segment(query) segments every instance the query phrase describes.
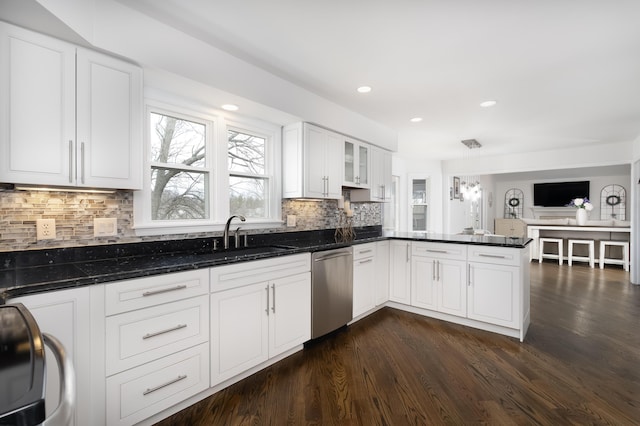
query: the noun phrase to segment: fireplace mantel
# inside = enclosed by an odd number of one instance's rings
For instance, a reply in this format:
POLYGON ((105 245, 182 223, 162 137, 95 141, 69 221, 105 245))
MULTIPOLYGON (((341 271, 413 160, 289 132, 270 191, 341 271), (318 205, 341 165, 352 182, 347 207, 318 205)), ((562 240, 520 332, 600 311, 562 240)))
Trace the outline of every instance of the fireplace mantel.
POLYGON ((533 217, 536 219, 561 218, 575 218, 575 208, 570 206, 564 207, 543 207, 535 206, 531 208, 533 213, 533 217))

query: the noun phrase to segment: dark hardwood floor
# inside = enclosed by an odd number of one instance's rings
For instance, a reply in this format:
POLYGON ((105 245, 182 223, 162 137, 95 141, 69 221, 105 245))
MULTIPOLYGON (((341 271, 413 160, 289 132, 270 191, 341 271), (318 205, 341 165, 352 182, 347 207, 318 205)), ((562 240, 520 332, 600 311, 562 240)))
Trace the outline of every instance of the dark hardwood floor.
POLYGON ((531 296, 532 322, 524 344, 515 339, 386 308, 266 369, 161 422, 160 426, 179 425, 453 425, 486 424, 492 425, 531 424, 555 425, 574 424, 640 425, 640 286, 630 285, 628 273, 612 266, 602 270, 580 265, 569 266, 546 263, 531 263, 531 296))

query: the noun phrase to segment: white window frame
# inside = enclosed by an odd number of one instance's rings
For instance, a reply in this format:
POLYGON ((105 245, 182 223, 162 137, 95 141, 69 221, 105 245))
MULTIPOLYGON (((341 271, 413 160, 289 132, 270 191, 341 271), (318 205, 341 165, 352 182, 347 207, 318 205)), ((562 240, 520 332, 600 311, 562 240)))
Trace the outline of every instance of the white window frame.
POLYGON ((146 236, 193 233, 206 233, 223 230, 229 214, 229 204, 230 198, 229 185, 227 125, 265 138, 267 145, 265 152, 265 166, 271 168, 265 173, 270 175, 269 200, 269 219, 249 219, 241 225, 243 229, 264 229, 282 226, 281 212, 282 208, 281 187, 281 127, 273 124, 231 115, 219 110, 196 107, 174 99, 167 102, 154 99, 145 99, 145 105, 143 155, 144 153, 143 190, 134 191, 134 221, 133 228, 137 236, 146 236), (206 168, 209 173, 209 183, 207 193, 209 204, 209 219, 204 219, 155 221, 151 219, 151 176, 149 115, 151 111, 205 124, 207 128, 206 133, 206 168))
MULTIPOLYGON (((264 138, 265 142, 265 170, 264 175, 257 175, 233 172, 229 171, 228 166, 228 158, 226 158, 225 168, 228 174, 228 178, 232 174, 238 176, 264 178, 268 180, 268 187, 269 205, 267 218, 247 218, 250 224, 258 225, 263 224, 271 226, 282 224, 281 217, 282 206, 281 195, 281 179, 279 179, 282 170, 281 161, 281 127, 270 126, 265 123, 260 123, 254 120, 242 119, 230 119, 226 121, 225 132, 225 139, 228 147, 228 141, 227 130, 233 130, 259 137, 264 138)), ((230 202, 230 193, 228 192, 228 199, 230 202)))

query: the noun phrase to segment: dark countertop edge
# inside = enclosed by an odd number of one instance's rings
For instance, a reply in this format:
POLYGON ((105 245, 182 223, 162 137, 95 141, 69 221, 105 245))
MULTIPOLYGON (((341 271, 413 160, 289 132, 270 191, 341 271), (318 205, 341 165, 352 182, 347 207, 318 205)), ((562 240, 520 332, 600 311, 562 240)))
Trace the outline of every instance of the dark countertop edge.
MULTIPOLYGON (((386 233, 386 235, 358 239, 350 242, 324 243, 311 244, 295 248, 294 247, 275 252, 239 256, 231 258, 217 259, 205 259, 198 261, 184 261, 185 258, 193 258, 193 256, 185 254, 166 254, 162 256, 156 256, 155 261, 159 258, 169 261, 173 260, 170 265, 158 266, 145 265, 145 260, 140 260, 140 266, 129 270, 104 274, 89 275, 83 271, 81 266, 75 266, 79 275, 63 279, 53 280, 5 287, 0 289, 0 305, 12 298, 51 291, 62 290, 123 280, 141 278, 168 273, 179 272, 210 267, 220 266, 248 261, 265 259, 301 253, 307 253, 327 250, 380 241, 393 240, 403 240, 425 242, 435 242, 455 244, 480 245, 521 249, 525 248, 533 239, 527 239, 521 244, 511 244, 487 241, 484 237, 475 241, 463 239, 459 240, 462 236, 446 236, 450 239, 445 238, 441 235, 413 234, 405 233, 401 235, 386 233)), ((105 259, 109 261, 114 259, 105 259)))

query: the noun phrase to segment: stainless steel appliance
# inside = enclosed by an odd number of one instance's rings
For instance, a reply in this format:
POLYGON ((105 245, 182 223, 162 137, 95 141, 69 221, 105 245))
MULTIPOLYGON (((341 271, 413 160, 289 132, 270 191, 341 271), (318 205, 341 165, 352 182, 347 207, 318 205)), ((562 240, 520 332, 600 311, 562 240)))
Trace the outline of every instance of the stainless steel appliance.
POLYGON ((348 247, 317 252, 312 253, 312 338, 320 337, 345 325, 352 320, 353 286, 353 260, 352 249, 348 247))
POLYGON ((11 305, 0 305, 0 384, 0 425, 12 425, 23 426, 40 424, 45 425, 67 425, 71 423, 75 398, 75 380, 73 367, 71 361, 66 355, 62 344, 54 337, 41 332, 34 318, 25 306, 19 303, 11 305), (60 401, 56 409, 49 417, 45 418, 45 374, 46 370, 45 343, 52 351, 58 364, 60 376, 60 401))

